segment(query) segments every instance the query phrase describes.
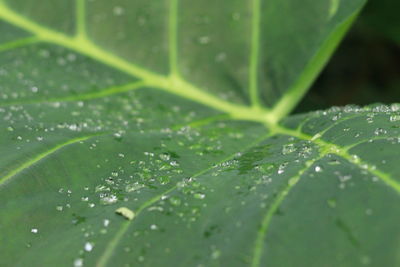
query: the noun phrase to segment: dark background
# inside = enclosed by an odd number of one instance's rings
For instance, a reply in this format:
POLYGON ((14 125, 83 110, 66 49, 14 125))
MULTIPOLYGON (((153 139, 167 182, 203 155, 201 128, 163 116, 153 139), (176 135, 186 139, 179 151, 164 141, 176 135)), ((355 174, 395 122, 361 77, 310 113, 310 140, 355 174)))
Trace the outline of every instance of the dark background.
POLYGON ((303 112, 312 110, 328 108, 335 105, 340 106, 348 104, 366 105, 374 103, 388 103, 400 102, 400 0, 370 0, 349 33, 336 52, 305 98, 299 106, 296 112, 303 112))

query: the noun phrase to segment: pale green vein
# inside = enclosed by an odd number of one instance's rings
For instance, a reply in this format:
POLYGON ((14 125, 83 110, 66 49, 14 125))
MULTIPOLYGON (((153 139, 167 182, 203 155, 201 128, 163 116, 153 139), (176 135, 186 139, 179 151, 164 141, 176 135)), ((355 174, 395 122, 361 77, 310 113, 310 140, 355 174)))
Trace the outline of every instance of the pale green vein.
POLYGON ((217 110, 225 112, 238 119, 271 123, 276 123, 275 117, 271 116, 271 113, 264 109, 245 106, 232 103, 221 99, 199 88, 176 75, 172 75, 168 77, 152 72, 128 61, 109 52, 98 46, 88 39, 80 36, 75 37, 71 37, 40 25, 17 13, 0 1, 0 17, 10 23, 32 33, 42 40, 51 43, 62 46, 75 51, 92 58, 104 64, 143 80, 150 86, 166 91, 173 94, 202 104, 217 110))
POLYGON ((63 143, 57 145, 47 150, 24 162, 17 167, 11 170, 2 177, 0 179, 0 189, 7 182, 18 174, 35 164, 46 157, 63 148, 69 145, 83 141, 95 136, 99 136, 99 134, 94 134, 86 136, 80 137, 79 137, 66 141, 63 143))
POLYGON ((142 81, 138 81, 136 82, 130 83, 123 85, 118 86, 114 86, 98 91, 79 94, 62 97, 47 97, 44 99, 30 99, 22 101, 15 101, 0 103, 0 107, 16 105, 36 104, 58 102, 69 102, 87 100, 106 97, 131 91, 136 90, 145 86, 146 86, 146 83, 142 81))
POLYGON ((394 179, 388 174, 382 171, 377 169, 373 166, 369 164, 361 159, 357 155, 353 155, 348 152, 347 148, 338 146, 338 145, 330 143, 324 140, 319 137, 313 137, 303 133, 280 126, 273 127, 275 133, 293 136, 300 139, 311 142, 317 145, 320 149, 321 155, 331 154, 335 154, 343 158, 362 169, 367 171, 371 174, 377 177, 398 193, 400 193, 400 183, 394 179))
POLYGON ((169 52, 170 70, 170 74, 173 75, 178 75, 178 38, 177 28, 178 26, 178 0, 170 0, 169 15, 169 52))
POLYGON ((278 121, 290 114, 304 96, 320 72, 326 64, 328 60, 335 50, 345 34, 348 30, 358 15, 360 10, 357 10, 333 30, 332 32, 321 44, 298 78, 275 105, 271 111, 276 117, 278 121))
POLYGON ((395 141, 398 145, 398 139, 400 136, 398 137, 386 136, 382 136, 380 137, 376 137, 364 139, 353 144, 349 145, 348 145, 344 148, 348 151, 360 145, 361 145, 375 141, 382 141, 393 142, 395 141))
MULTIPOLYGON (((251 266, 256 267, 260 266, 262 254, 264 249, 264 244, 270 223, 274 214, 284 200, 289 191, 296 185, 302 175, 316 162, 329 154, 335 154, 345 159, 351 163, 377 177, 383 181, 387 185, 399 193, 400 193, 400 183, 395 180, 386 173, 382 171, 362 160, 358 156, 348 153, 348 150, 353 146, 346 147, 342 147, 325 141, 321 139, 322 134, 317 138, 307 135, 296 130, 293 130, 278 126, 275 130, 275 133, 283 134, 296 137, 303 140, 312 142, 320 148, 320 154, 318 158, 311 160, 306 163, 307 167, 301 170, 298 175, 289 179, 289 183, 274 201, 262 221, 260 229, 256 238, 251 266)), ((325 132, 340 123, 337 122, 333 125, 322 131, 325 132)), ((356 117, 352 116, 349 119, 356 117)), ((345 121, 345 119, 339 122, 345 121)))
POLYGON ((36 43, 40 41, 37 37, 33 36, 24 38, 16 40, 15 40, 5 43, 0 44, 0 52, 1 52, 18 48, 30 45, 34 43, 36 43))
POLYGON ((257 234, 255 242, 253 251, 253 255, 251 263, 251 267, 256 267, 260 266, 262 254, 263 254, 265 241, 271 221, 274 215, 293 187, 297 184, 301 177, 312 165, 324 156, 321 156, 317 158, 306 162, 306 167, 302 169, 298 172, 296 176, 290 178, 287 185, 278 195, 274 200, 262 220, 261 226, 257 234))
POLYGON ((75 0, 76 10, 76 14, 75 12, 76 18, 76 35, 80 38, 86 39, 87 35, 86 30, 86 19, 85 17, 86 13, 85 8, 86 10, 86 0, 75 0))
POLYGON ((249 90, 251 102, 253 106, 260 106, 258 91, 258 74, 259 62, 260 54, 259 56, 260 46, 260 37, 261 25, 260 27, 261 19, 261 0, 252 0, 252 13, 253 11, 252 20, 251 43, 250 59, 249 66, 249 90))
MULTIPOLYGON (((312 138, 314 139, 323 137, 326 133, 342 123, 352 119, 361 117, 365 117, 365 114, 353 114, 355 115, 350 115, 346 117, 341 118, 335 121, 326 128, 319 132, 315 134, 312 138)), ((307 123, 312 119, 319 118, 318 115, 317 113, 315 117, 307 117, 305 121, 304 121, 297 127, 296 131, 299 133, 301 133, 302 132, 305 125, 307 123)))
MULTIPOLYGON (((105 267, 108 263, 113 254, 121 239, 125 234, 129 228, 129 227, 135 220, 130 221, 124 221, 121 226, 109 244, 106 248, 104 252, 97 262, 96 267, 105 267)), ((147 208, 160 200, 162 197, 167 195, 178 188, 178 183, 172 187, 160 194, 152 198, 145 202, 139 207, 135 210, 135 218, 143 212, 143 210, 147 208)), ((244 148, 243 151, 250 149, 266 139, 272 135, 269 133, 263 136, 244 148)), ((191 177, 195 178, 213 169, 215 165, 213 165, 191 176, 191 177)), ((223 163, 230 160, 236 156, 237 152, 230 155, 219 162, 217 164, 223 163)))

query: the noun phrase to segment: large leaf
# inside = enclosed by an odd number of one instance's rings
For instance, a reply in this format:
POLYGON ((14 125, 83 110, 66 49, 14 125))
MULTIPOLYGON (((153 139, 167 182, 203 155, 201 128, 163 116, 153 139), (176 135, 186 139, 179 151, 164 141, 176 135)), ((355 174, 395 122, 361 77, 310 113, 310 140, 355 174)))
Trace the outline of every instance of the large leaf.
POLYGON ((3 20, 1 40, 0 163, 0 265, 5 266, 125 266, 246 266, 355 266, 359 265, 394 266, 400 264, 399 253, 398 206, 400 169, 397 163, 400 119, 399 106, 350 107, 286 118, 278 124, 302 96, 353 19, 363 1, 229 1, 226 8, 212 1, 195 3, 170 1, 105 1, 73 2, 13 0, 0 2, 0 16, 3 20), (259 107, 263 101, 274 108, 259 107), (115 213, 123 208, 125 217, 115 213))

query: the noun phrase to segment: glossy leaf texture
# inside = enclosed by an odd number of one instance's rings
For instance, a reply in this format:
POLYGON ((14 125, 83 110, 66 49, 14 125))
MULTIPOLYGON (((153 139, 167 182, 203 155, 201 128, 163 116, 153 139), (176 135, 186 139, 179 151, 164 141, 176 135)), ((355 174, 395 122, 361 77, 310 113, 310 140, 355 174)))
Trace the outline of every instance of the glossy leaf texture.
POLYGON ((398 206, 400 169, 398 165, 400 114, 398 105, 338 108, 284 118, 308 87, 357 13, 363 1, 281 1, 231 1, 224 7, 212 1, 197 3, 182 1, 45 1, 0 1, 1 32, 0 57, 0 261, 1 266, 360 266, 398 266, 399 231, 397 226, 400 210, 398 206))

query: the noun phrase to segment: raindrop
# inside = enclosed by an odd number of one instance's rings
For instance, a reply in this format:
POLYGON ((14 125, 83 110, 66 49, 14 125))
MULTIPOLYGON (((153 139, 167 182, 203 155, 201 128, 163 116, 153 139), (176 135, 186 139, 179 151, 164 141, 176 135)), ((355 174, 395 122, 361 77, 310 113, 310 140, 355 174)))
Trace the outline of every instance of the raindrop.
POLYGON ((169 197, 169 202, 174 206, 179 206, 181 203, 181 199, 177 197, 171 197, 170 199, 169 197))
POLYGON ((400 121, 400 115, 392 115, 391 114, 390 119, 391 122, 395 122, 400 121))
POLYGON ((332 198, 333 199, 329 199, 328 198, 327 203, 330 208, 336 208, 337 204, 336 199, 332 198))
POLYGON ((203 36, 198 38, 198 42, 203 45, 205 45, 209 43, 210 43, 210 37, 208 36, 203 36))
POLYGON ((318 173, 323 171, 323 168, 322 167, 317 165, 318 166, 315 166, 314 170, 316 170, 314 171, 318 173))
POLYGON ((77 258, 79 259, 75 259, 73 264, 74 266, 75 267, 82 267, 83 265, 83 259, 81 258, 77 258))
POLYGON ((199 193, 195 193, 194 196, 194 198, 199 199, 204 199, 205 198, 205 194, 199 193))
POLYGON ((92 243, 88 242, 86 242, 84 246, 85 251, 89 252, 92 251, 92 250, 94 246, 92 243))
POLYGON ((56 209, 58 211, 63 211, 63 206, 57 206, 56 209))
POLYGON ((282 150, 282 154, 285 155, 289 154, 295 151, 296 150, 294 146, 294 144, 287 144, 283 146, 282 150))
POLYGON ((115 6, 113 9, 113 14, 117 16, 119 16, 123 15, 124 11, 124 10, 123 8, 119 6, 115 6))
POLYGON ((103 205, 108 205, 116 203, 118 200, 117 196, 115 195, 103 195, 105 196, 101 196, 100 201, 103 205))
POLYGON ((378 136, 379 135, 383 135, 387 133, 387 131, 385 129, 381 128, 377 128, 374 132, 374 134, 378 136))

